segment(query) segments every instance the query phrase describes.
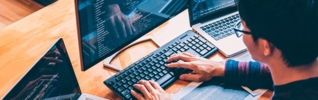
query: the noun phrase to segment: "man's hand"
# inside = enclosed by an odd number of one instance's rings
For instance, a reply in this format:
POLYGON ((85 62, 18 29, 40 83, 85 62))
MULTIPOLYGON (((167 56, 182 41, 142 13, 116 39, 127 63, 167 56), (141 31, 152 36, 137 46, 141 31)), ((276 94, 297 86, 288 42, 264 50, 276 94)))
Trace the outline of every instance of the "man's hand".
POLYGON ((135 30, 132 24, 126 16, 122 13, 118 4, 107 5, 108 13, 106 17, 107 18, 109 18, 106 23, 107 23, 107 27, 112 28, 110 29, 109 30, 110 34, 117 36, 115 37, 117 38, 124 39, 128 37, 130 37, 134 35, 135 30))
POLYGON ((216 62, 203 58, 194 56, 188 53, 183 52, 183 53, 176 54, 171 56, 167 61, 168 62, 176 61, 181 60, 185 62, 180 62, 172 63, 167 65, 168 68, 185 68, 189 69, 193 71, 192 73, 184 74, 183 73, 180 77, 181 80, 194 81, 207 81, 214 77, 220 76, 224 76, 225 67, 224 69, 225 64, 220 62, 216 62))
POLYGON ((140 94, 133 90, 131 90, 131 94, 136 98, 139 100, 172 100, 172 99, 169 94, 168 94, 161 88, 159 84, 151 80, 149 81, 142 80, 138 82, 140 84, 135 84, 134 87, 135 88, 139 90, 140 90, 143 95, 140 94))

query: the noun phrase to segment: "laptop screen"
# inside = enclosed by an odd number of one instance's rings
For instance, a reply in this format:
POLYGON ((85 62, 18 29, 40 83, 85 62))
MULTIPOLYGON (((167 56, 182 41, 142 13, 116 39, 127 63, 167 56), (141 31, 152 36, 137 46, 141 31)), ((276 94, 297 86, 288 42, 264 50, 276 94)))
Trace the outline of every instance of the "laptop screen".
POLYGON ((192 21, 198 20, 205 17, 212 15, 218 12, 227 8, 235 6, 235 1, 237 0, 190 0, 190 13, 192 17, 191 18, 192 21))
MULTIPOLYGON (((23 99, 24 100, 28 99, 28 100, 51 99, 64 99, 62 100, 69 99, 73 99, 77 98, 77 96, 81 94, 81 92, 78 84, 71 64, 68 56, 62 39, 59 39, 46 53, 44 56, 39 59, 39 60, 21 79, 4 98, 4 100, 19 100, 23 99)), ((25 67, 24 65, 20 67, 25 67)))

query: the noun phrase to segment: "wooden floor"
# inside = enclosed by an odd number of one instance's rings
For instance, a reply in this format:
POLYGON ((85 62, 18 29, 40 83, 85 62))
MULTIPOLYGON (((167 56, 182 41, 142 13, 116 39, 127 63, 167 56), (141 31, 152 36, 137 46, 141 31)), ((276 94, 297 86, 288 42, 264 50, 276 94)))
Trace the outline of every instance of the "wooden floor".
POLYGON ((20 2, 24 0, 0 0, 0 28, 2 28, 21 19, 38 10, 40 9, 31 5, 29 7, 27 4, 20 2))

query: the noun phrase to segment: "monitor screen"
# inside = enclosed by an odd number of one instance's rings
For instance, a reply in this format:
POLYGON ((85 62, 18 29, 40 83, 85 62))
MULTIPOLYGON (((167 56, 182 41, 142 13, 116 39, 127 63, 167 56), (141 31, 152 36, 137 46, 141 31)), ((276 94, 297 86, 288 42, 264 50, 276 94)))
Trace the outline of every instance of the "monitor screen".
POLYGON ((220 11, 227 8, 235 6, 235 4, 236 0, 190 0, 191 13, 192 19, 191 19, 192 21, 200 19, 211 15, 217 12, 218 11, 220 11))
POLYGON ((73 69, 65 48, 63 41, 60 39, 55 45, 50 48, 44 56, 39 59, 35 64, 21 79, 3 99, 6 100, 35 100, 50 99, 54 100, 59 99, 59 100, 63 99, 63 100, 72 98, 76 97, 81 94, 81 92, 74 73, 73 69))
POLYGON ((187 5, 187 0, 76 0, 77 16, 78 27, 80 48, 82 66, 82 70, 85 70, 96 64, 117 51, 126 46, 147 33, 154 29, 185 9, 187 5))

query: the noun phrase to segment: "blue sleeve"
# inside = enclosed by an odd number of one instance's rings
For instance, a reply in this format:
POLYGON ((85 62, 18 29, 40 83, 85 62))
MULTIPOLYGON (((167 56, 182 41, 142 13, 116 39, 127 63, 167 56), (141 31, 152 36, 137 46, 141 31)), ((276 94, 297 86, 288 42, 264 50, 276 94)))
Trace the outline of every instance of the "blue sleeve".
POLYGON ((228 83, 237 85, 246 86, 252 89, 264 88, 265 89, 273 89, 273 83, 270 72, 267 65, 259 63, 260 62, 240 62, 233 60, 229 60, 226 62, 225 71, 225 82, 228 83))

